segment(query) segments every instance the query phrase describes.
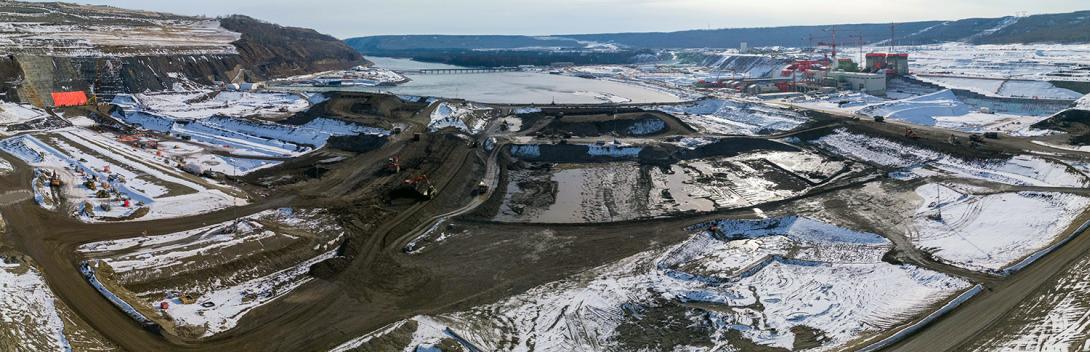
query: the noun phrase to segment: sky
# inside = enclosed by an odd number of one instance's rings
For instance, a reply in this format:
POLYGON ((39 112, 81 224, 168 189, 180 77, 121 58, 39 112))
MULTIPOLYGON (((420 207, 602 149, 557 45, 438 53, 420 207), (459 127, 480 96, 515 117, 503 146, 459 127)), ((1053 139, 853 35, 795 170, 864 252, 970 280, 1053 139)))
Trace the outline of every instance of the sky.
POLYGON ((340 38, 385 34, 512 34, 531 35, 663 31, 695 29, 834 24, 843 23, 880 23, 984 17, 1000 17, 1009 15, 1066 12, 1090 9, 1088 0, 908 0, 886 1, 864 0, 810 1, 785 0, 317 0, 66 0, 74 2, 169 12, 180 14, 213 16, 241 14, 284 25, 313 28, 340 38))

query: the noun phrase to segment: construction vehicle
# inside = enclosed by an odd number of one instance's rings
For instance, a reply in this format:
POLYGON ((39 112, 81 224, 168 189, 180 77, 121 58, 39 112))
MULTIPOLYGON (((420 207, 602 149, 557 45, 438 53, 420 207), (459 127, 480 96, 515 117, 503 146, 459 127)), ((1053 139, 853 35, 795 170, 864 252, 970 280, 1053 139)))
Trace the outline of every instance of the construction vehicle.
POLYGON ((404 180, 404 184, 412 188, 421 196, 426 199, 432 199, 436 193, 436 189, 425 174, 415 177, 404 180))
POLYGON ((905 130, 904 137, 915 140, 920 139, 920 137, 913 129, 906 127, 905 130))
POLYGON ((395 174, 400 172, 400 161, 399 156, 396 155, 388 159, 386 166, 386 170, 390 173, 395 174))
POLYGON ((50 179, 50 186, 56 188, 63 186, 63 182, 56 171, 53 171, 51 176, 50 179))
POLYGON ((984 138, 993 139, 999 139, 999 133, 997 132, 985 132, 984 134, 984 138))
POLYGON ((478 195, 485 195, 488 191, 489 187, 484 181, 480 181, 475 190, 477 196, 478 195))

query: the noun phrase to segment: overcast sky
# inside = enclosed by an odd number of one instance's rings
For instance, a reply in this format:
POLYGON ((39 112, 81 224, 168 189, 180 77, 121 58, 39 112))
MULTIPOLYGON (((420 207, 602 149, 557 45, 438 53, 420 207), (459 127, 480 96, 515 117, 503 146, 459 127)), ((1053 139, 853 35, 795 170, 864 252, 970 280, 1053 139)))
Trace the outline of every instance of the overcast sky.
POLYGON ((896 21, 955 19, 971 17, 999 17, 1025 12, 1030 14, 1074 11, 1090 9, 1090 0, 901 0, 891 1, 857 0, 815 1, 780 0, 315 0, 68 0, 82 3, 105 4, 121 7, 171 12, 181 14, 214 16, 239 13, 280 24, 313 28, 340 38, 380 34, 527 34, 531 35, 646 31, 669 31, 689 29, 847 23, 885 23, 896 21))

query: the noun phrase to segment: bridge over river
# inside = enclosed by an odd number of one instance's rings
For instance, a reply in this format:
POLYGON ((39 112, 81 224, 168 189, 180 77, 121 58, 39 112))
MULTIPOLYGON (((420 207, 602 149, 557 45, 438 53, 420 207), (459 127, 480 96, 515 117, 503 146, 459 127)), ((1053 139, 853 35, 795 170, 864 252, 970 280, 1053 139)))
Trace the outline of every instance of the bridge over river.
POLYGON ((404 74, 428 75, 433 74, 477 74, 486 73, 509 72, 518 72, 523 70, 515 67, 500 67, 498 68, 441 68, 427 69, 405 70, 396 70, 397 73, 404 74))

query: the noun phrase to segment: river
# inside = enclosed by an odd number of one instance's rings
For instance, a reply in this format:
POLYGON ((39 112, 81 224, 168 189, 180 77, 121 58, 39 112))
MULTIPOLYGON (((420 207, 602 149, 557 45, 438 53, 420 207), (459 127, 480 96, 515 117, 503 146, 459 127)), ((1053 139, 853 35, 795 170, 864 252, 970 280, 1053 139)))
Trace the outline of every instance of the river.
MULTIPOLYGON (((682 101, 677 96, 664 92, 635 85, 596 79, 589 79, 536 72, 504 72, 498 73, 448 74, 407 74, 410 82, 394 87, 365 87, 361 86, 339 87, 305 87, 309 91, 381 91, 400 95, 429 96, 464 99, 477 102, 503 104, 548 104, 554 102, 560 104, 631 103, 668 103, 682 101)), ((459 67, 443 64, 425 63, 407 59, 368 57, 376 66, 393 70, 410 70, 459 67)))

